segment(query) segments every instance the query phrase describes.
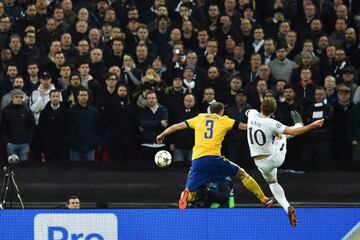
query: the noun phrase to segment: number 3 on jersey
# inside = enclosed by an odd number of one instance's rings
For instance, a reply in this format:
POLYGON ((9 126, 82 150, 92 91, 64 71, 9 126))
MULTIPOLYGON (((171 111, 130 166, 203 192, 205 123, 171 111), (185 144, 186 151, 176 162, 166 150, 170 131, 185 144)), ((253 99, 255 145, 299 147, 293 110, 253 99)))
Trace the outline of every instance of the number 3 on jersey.
POLYGON ((205 123, 206 128, 206 132, 204 133, 204 137, 207 139, 211 139, 213 136, 214 121, 212 120, 207 120, 205 123))
POLYGON ((266 142, 266 138, 265 134, 262 130, 258 129, 253 132, 253 128, 251 127, 250 126, 249 131, 250 143, 253 144, 255 139, 255 143, 259 145, 259 146, 263 146, 266 142))

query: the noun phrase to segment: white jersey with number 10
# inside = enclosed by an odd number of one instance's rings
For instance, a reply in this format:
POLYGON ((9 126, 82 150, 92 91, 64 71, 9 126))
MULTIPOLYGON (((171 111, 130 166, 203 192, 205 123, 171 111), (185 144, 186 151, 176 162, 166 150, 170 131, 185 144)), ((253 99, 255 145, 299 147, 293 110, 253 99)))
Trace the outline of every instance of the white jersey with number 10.
POLYGON ((274 146, 273 142, 274 138, 274 134, 279 133, 283 133, 286 126, 275 120, 264 116, 260 114, 257 110, 252 109, 247 111, 248 120, 247 125, 247 138, 250 150, 251 157, 262 155, 269 155, 273 153, 274 146))

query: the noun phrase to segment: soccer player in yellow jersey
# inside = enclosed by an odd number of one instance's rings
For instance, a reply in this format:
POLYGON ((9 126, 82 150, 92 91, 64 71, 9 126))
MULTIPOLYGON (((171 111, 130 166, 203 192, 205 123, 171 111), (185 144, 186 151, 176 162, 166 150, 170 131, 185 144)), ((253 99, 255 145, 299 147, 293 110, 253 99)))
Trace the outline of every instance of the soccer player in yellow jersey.
POLYGON ((182 209, 186 208, 188 202, 193 200, 197 191, 201 185, 208 182, 223 179, 228 176, 233 177, 242 182, 245 187, 250 191, 255 194, 258 199, 268 208, 275 202, 274 198, 267 198, 257 183, 252 177, 248 175, 244 169, 222 157, 221 154, 221 144, 226 133, 233 128, 246 129, 246 124, 238 123, 226 116, 223 116, 224 110, 224 104, 217 102, 210 105, 210 114, 200 114, 195 117, 169 127, 157 136, 157 142, 161 143, 165 137, 179 130, 185 129, 189 127, 195 129, 195 144, 193 148, 192 161, 192 166, 187 178, 185 190, 182 193, 179 202, 179 208, 182 209))

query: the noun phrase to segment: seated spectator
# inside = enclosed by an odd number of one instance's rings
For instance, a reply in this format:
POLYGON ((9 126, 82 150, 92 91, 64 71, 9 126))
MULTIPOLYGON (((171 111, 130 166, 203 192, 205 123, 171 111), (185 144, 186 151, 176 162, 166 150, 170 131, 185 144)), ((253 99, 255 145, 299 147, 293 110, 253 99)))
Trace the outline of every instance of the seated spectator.
POLYGON ((145 44, 141 43, 136 46, 136 51, 135 64, 137 68, 141 70, 142 74, 142 75, 146 75, 146 71, 147 67, 151 64, 152 60, 151 56, 149 55, 148 48, 145 44))
POLYGON ((234 76, 240 74, 240 72, 236 71, 235 67, 235 63, 234 59, 230 56, 228 56, 224 58, 224 67, 220 74, 226 81, 226 82, 230 82, 230 79, 234 76))
POLYGON ((332 104, 338 101, 337 97, 336 86, 336 82, 335 78, 330 75, 325 78, 324 86, 326 91, 327 101, 331 104, 332 104))
POLYGON ((129 55, 124 55, 123 60, 123 62, 121 72, 120 82, 124 84, 128 87, 129 93, 130 94, 132 94, 136 88, 140 86, 141 84, 142 73, 140 69, 136 68, 136 66, 131 56, 129 55))
POLYGON ((88 89, 90 93, 93 98, 96 98, 97 96, 100 92, 100 84, 98 80, 94 79, 92 75, 88 74, 90 73, 90 64, 87 62, 83 62, 78 66, 78 70, 80 75, 81 83, 82 86, 88 89))
POLYGON ((64 64, 64 65, 60 67, 60 77, 57 79, 56 84, 58 89, 65 90, 69 87, 70 83, 70 78, 72 73, 71 70, 71 66, 68 64, 64 64))
POLYGON ((172 85, 168 83, 172 80, 171 78, 172 78, 170 71, 168 71, 166 66, 163 62, 160 56, 158 54, 152 61, 151 66, 154 70, 167 85, 172 85))
POLYGON ((89 57, 89 44, 87 40, 81 39, 78 43, 76 49, 77 47, 77 54, 73 59, 72 57, 71 62, 74 66, 78 66, 82 63, 88 61, 89 57))
POLYGON ((284 92, 284 88, 286 84, 286 81, 282 79, 278 79, 280 80, 277 80, 274 88, 275 94, 276 95, 275 98, 277 102, 278 103, 283 102, 285 101, 284 92))
POLYGON ((342 46, 345 41, 345 31, 347 27, 347 24, 346 19, 340 18, 339 17, 336 21, 334 28, 335 28, 335 31, 332 32, 329 37, 329 43, 337 47, 342 47, 342 46))
POLYGON ((275 44, 274 39, 270 38, 266 39, 265 38, 264 45, 264 50, 261 54, 262 59, 264 64, 268 65, 269 62, 275 59, 276 56, 275 51, 275 44))
POLYGON ((202 85, 201 87, 201 82, 195 81, 194 76, 194 68, 190 66, 186 66, 183 73, 183 85, 186 89, 186 91, 198 97, 203 87, 202 85))
POLYGON ((306 39, 303 44, 303 47, 301 53, 297 54, 294 58, 295 63, 299 65, 305 65, 308 67, 311 65, 311 67, 317 67, 319 63, 320 60, 315 54, 314 44, 312 40, 310 39, 306 39), (305 57, 308 57, 310 61, 311 62, 307 62, 304 64, 304 61, 301 59, 305 57))
POLYGON ((66 90, 62 91, 62 97, 63 101, 67 107, 71 107, 73 105, 77 103, 77 98, 78 90, 81 86, 81 81, 79 73, 75 72, 71 75, 69 83, 71 83, 70 84, 66 90))
POLYGON ((220 76, 219 70, 220 69, 214 66, 212 66, 208 69, 208 73, 207 77, 208 79, 207 86, 210 86, 214 88, 216 94, 219 94, 215 97, 219 98, 220 97, 220 93, 222 93, 228 90, 229 86, 228 87, 228 82, 220 76))
POLYGON ((355 29, 351 27, 350 27, 346 29, 345 34, 345 41, 343 46, 345 50, 346 55, 350 60, 351 64, 357 69, 359 69, 360 65, 360 50, 358 47, 360 43, 357 33, 355 29))
POLYGON ((91 50, 90 55, 90 61, 89 66, 90 70, 89 74, 99 83, 103 85, 104 85, 104 81, 106 76, 107 68, 103 60, 103 52, 102 50, 98 48, 95 48, 91 50))
POLYGON ((33 62, 29 62, 29 63, 27 66, 27 75, 26 79, 24 83, 25 85, 25 91, 27 94, 31 94, 32 92, 38 88, 40 83, 38 74, 39 72, 39 68, 37 63, 33 62))
POLYGON ((69 209, 80 209, 80 200, 78 196, 74 195, 73 195, 69 197, 66 203, 66 208, 69 209))
POLYGON ((287 54, 285 46, 277 46, 276 54, 276 58, 269 63, 268 65, 270 68, 272 75, 275 79, 275 80, 279 79, 283 79, 287 81, 287 83, 289 83, 291 75, 293 69, 297 67, 296 63, 286 58, 286 54, 287 54))
POLYGON ((344 50, 340 48, 335 50, 335 57, 330 66, 330 75, 331 75, 336 78, 337 82, 337 84, 341 83, 341 75, 344 69, 349 67, 351 66, 349 61, 348 60, 344 50))
POLYGON ((112 66, 116 65, 117 66, 121 66, 123 65, 124 51, 124 44, 121 38, 113 38, 111 42, 111 51, 109 51, 105 52, 104 57, 104 61, 109 65, 107 66, 112 66))
POLYGON ((203 97, 201 101, 200 100, 199 109, 200 113, 210 113, 210 105, 215 102, 216 102, 215 97, 215 91, 213 87, 206 87, 203 93, 203 97))
POLYGON ((229 86, 231 87, 227 91, 222 93, 222 94, 219 98, 221 102, 226 106, 224 107, 229 107, 235 104, 235 98, 239 91, 241 91, 243 87, 243 82, 240 76, 233 76, 230 81, 229 86))
POLYGON ((249 99, 248 101, 251 106, 255 109, 260 110, 261 104, 264 98, 265 93, 266 92, 264 91, 268 89, 267 84, 265 80, 258 80, 256 84, 256 92, 250 95, 249 94, 249 99))
MULTIPOLYGON (((146 25, 141 25, 137 28, 136 35, 136 43, 139 44, 145 44, 147 47, 149 56, 152 58, 156 56, 157 54, 157 49, 158 51, 156 44, 155 44, 150 40, 149 39, 149 31, 146 25)), ((135 46, 135 43, 134 44, 135 46)), ((130 50, 131 52, 131 49, 130 50)))
POLYGON ((316 87, 312 79, 312 74, 310 69, 301 69, 299 84, 295 86, 295 91, 298 97, 299 101, 304 109, 306 109, 312 104, 315 102, 314 98, 314 94, 316 87))
POLYGON ((315 84, 321 86, 323 85, 323 81, 324 80, 320 79, 320 74, 319 69, 317 66, 317 64, 312 65, 313 57, 313 53, 312 53, 308 51, 302 51, 300 55, 301 57, 298 64, 300 65, 292 71, 290 82, 293 86, 297 85, 298 82, 297 82, 300 77, 300 73, 302 69, 306 68, 310 68, 312 73, 313 79, 315 84))
POLYGON ((355 83, 357 82, 355 70, 351 67, 347 67, 342 70, 341 77, 339 86, 340 88, 340 85, 344 85, 350 88, 351 92, 351 99, 355 93, 355 92, 359 86, 359 85, 355 83))
POLYGON ((153 68, 149 67, 146 71, 144 76, 141 80, 141 84, 138 86, 136 92, 132 95, 136 97, 142 95, 139 93, 141 93, 145 90, 150 90, 155 91, 160 100, 163 96, 167 87, 166 83, 161 79, 159 75, 155 72, 153 68))

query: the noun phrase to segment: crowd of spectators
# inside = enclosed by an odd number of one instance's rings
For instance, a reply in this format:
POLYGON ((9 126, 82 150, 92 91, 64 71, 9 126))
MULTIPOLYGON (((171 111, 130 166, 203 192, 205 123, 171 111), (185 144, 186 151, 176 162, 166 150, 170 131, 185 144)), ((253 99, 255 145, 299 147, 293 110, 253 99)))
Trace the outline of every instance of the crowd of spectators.
MULTIPOLYGON (((0 51, 1 136, 7 154, 17 153, 22 160, 46 161, 110 159, 112 163, 135 161, 151 162, 156 151, 166 149, 174 151, 174 161, 189 161, 194 138, 190 129, 177 133, 164 144, 156 144, 155 137, 170 124, 184 120, 202 112, 207 112, 211 103, 221 101, 226 105, 226 114, 235 119, 246 122, 245 111, 250 108, 259 109, 263 98, 269 94, 278 100, 278 109, 274 117, 286 125, 293 125, 290 112, 295 109, 300 112, 306 124, 320 118, 325 118, 325 126, 302 137, 289 140, 287 167, 315 168, 332 165, 338 167, 346 166, 357 158, 360 138, 360 89, 357 84, 360 67, 360 1, 350 0, 169 0, 2 0, 0 4, 0 51)), ((233 129, 224 140, 223 152, 228 158, 242 165, 251 164, 245 133, 233 129)))

